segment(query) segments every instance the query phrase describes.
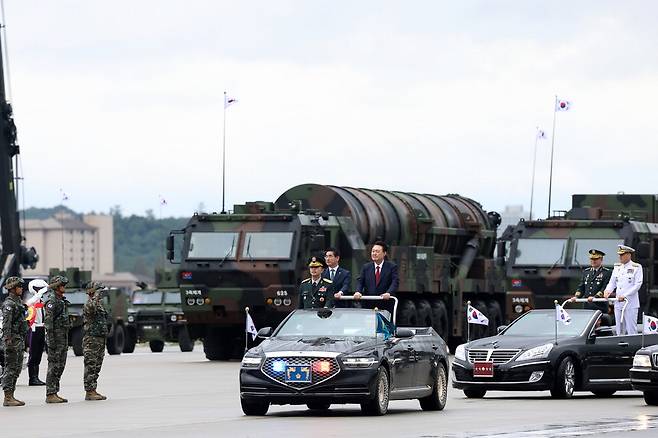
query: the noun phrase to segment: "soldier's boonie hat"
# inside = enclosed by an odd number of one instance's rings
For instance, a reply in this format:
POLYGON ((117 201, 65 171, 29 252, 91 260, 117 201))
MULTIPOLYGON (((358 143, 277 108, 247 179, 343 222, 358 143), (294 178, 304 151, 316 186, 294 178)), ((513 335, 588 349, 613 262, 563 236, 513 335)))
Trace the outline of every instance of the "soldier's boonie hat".
POLYGON ((315 256, 314 256, 310 258, 308 263, 308 267, 324 267, 324 262, 319 258, 315 256))
POLYGON ((67 277, 62 275, 57 275, 51 279, 49 286, 54 288, 59 286, 68 284, 69 281, 67 277))
POLYGON ((618 248, 617 253, 620 255, 627 253, 631 253, 631 254, 635 252, 635 249, 631 247, 623 245, 618 245, 618 248))
POLYGON ((97 291, 103 289, 105 286, 99 281, 91 281, 86 284, 85 288, 88 292, 91 291, 97 291))
POLYGON ((589 258, 592 259, 598 259, 603 257, 604 255, 605 257, 605 253, 599 250, 595 249, 591 249, 590 251, 589 249, 589 258))
POLYGON ((24 284, 24 280, 22 278, 15 276, 13 276, 6 279, 4 287, 8 290, 21 286, 24 284))

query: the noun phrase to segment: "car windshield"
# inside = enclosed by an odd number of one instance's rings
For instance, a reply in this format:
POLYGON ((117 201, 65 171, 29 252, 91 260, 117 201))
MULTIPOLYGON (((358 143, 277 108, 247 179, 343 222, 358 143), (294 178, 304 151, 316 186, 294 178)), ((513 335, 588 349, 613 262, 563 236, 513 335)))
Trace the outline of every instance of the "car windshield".
POLYGON ((67 301, 73 305, 79 305, 84 304, 87 300, 87 295, 85 292, 81 291, 77 291, 73 292, 65 293, 65 297, 67 301))
POLYGON ((239 233, 231 232, 193 232, 190 237, 190 241, 187 258, 192 259, 235 259, 239 233))
POLYGON ((148 291, 150 292, 142 291, 135 291, 132 298, 132 304, 162 304, 162 292, 158 291, 148 291))
MULTIPOLYGON (((530 311, 519 318, 505 330, 502 336, 510 336, 531 337, 554 336, 556 327, 556 311, 530 311)), ((558 321, 557 328, 558 337, 566 337, 579 336, 585 329, 592 316, 593 312, 588 312, 582 311, 573 311, 568 314, 571 318, 571 322, 568 326, 558 321)))
POLYGON ((574 264, 585 266, 589 265, 589 250, 596 249, 605 253, 604 262, 605 266, 612 266, 617 260, 616 253, 618 245, 624 244, 624 239, 574 239, 574 264))
POLYGON ((293 232, 251 232, 246 234, 242 254, 242 259, 289 259, 291 255, 291 251, 293 236, 293 232))
POLYGON ((518 239, 516 254, 515 265, 539 265, 543 266, 564 265, 565 251, 567 239, 531 238, 533 239, 524 238, 518 239))
POLYGON ((169 291, 165 293, 165 303, 168 304, 181 304, 181 296, 179 291, 169 291))
POLYGON ((327 316, 328 311, 323 310, 321 311, 298 311, 292 314, 288 320, 279 329, 275 336, 293 336, 316 337, 346 336, 353 337, 376 337, 376 312, 346 311, 333 311, 327 316))

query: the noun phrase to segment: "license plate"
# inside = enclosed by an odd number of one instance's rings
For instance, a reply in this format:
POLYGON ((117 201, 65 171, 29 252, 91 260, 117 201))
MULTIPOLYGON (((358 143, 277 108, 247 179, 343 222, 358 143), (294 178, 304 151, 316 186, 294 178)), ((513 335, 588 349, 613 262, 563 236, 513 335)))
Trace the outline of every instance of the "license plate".
POLYGON ((494 377, 494 369, 493 362, 479 362, 475 361, 473 365, 473 377, 494 377))
POLYGON ((285 382, 311 382, 311 371, 310 366, 287 366, 286 369, 285 382))

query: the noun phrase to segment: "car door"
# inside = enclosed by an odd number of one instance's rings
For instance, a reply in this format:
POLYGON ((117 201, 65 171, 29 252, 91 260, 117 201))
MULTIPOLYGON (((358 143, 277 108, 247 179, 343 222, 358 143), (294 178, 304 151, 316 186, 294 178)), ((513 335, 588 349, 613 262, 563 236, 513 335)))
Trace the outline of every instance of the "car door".
POLYGON ((434 361, 434 357, 438 348, 438 343, 433 340, 433 336, 426 333, 419 333, 411 339, 414 341, 415 361, 415 368, 414 373, 411 379, 410 385, 414 387, 421 387, 431 384, 431 380, 430 377, 432 369, 432 365, 434 361))
POLYGON ((597 337, 593 339, 593 344, 589 344, 585 362, 588 382, 592 384, 606 384, 621 380, 629 380, 629 370, 632 366, 633 357, 635 353, 640 347, 641 340, 639 335, 623 335, 621 336, 615 336, 597 337))
POLYGON ((391 390, 408 388, 412 385, 416 362, 414 346, 410 339, 401 339, 393 337, 387 341, 389 344, 389 362, 391 370, 391 390))

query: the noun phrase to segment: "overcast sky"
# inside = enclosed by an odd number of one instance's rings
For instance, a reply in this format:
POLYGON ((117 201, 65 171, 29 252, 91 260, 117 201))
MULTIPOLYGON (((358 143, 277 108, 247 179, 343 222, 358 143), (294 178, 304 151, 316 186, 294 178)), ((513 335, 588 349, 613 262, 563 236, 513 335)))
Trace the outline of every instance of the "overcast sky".
POLYGON ((12 96, 23 161, 26 206, 48 207, 60 203, 60 188, 69 194, 68 206, 79 211, 106 211, 118 203, 125 213, 158 212, 159 194, 167 200, 162 215, 189 216, 202 201, 211 211, 221 209, 221 139, 224 89, 239 101, 227 110, 227 205, 253 200, 274 200, 289 187, 308 182, 439 194, 458 193, 480 201, 486 210, 501 210, 507 204, 529 204, 532 157, 536 126, 542 126, 550 138, 539 144, 535 212, 545 216, 554 96, 573 101, 573 110, 556 115, 553 208, 568 208, 572 193, 658 193, 658 128, 656 106, 658 101, 657 4, 651 1, 355 1, 79 0, 5 0, 12 96))

